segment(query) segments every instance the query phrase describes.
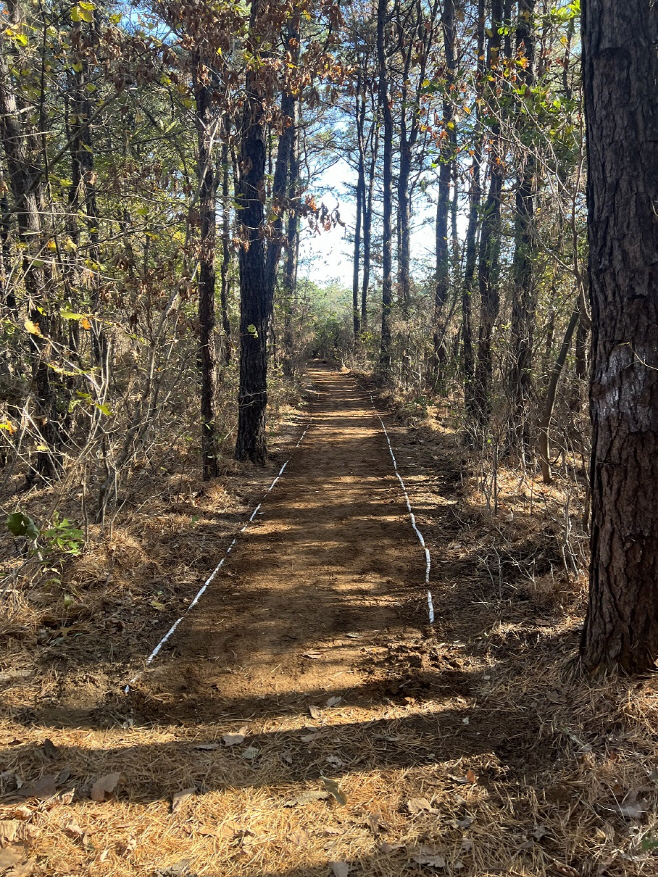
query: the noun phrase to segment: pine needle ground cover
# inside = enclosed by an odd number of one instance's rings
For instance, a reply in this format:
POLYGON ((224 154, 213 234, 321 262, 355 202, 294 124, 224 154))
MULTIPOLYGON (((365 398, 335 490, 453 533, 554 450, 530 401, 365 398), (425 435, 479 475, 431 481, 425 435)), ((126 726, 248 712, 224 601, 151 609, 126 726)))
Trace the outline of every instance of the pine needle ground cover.
POLYGON ((308 406, 283 427, 268 470, 238 469, 207 488, 189 474, 146 479, 142 502, 119 516, 110 537, 67 565, 55 582, 43 578, 11 592, 1 624, 0 874, 235 875, 242 877, 341 877, 348 874, 583 875, 653 874, 656 868, 658 769, 655 752, 658 695, 655 680, 583 679, 574 664, 585 603, 577 523, 582 496, 567 477, 548 487, 514 469, 499 466, 495 501, 470 455, 465 453, 444 411, 411 423, 392 410, 384 416, 418 524, 432 553, 432 589, 437 621, 428 626, 422 559, 368 394, 348 375, 317 368, 308 406), (148 669, 144 658, 186 608, 287 458, 292 462, 208 591, 148 669), (312 426, 299 449, 293 448, 307 421, 312 426))

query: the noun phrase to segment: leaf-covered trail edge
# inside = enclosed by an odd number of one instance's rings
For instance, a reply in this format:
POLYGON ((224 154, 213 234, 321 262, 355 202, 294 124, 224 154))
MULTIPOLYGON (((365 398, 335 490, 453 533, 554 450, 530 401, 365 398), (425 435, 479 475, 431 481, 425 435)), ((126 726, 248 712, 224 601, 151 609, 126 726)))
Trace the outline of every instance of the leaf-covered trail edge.
MULTIPOLYGON (((510 488, 504 516, 488 516, 470 485, 467 460, 452 431, 436 423, 407 426, 387 416, 387 428, 421 530, 432 552, 436 624, 428 627, 423 555, 411 526, 379 423, 366 392, 350 376, 315 366, 309 406, 311 429, 207 593, 127 697, 118 693, 132 662, 103 665, 104 695, 97 681, 85 683, 73 649, 57 668, 57 655, 42 656, 43 688, 12 686, 1 728, 2 818, 23 825, 24 856, 37 874, 198 874, 311 877, 343 872, 391 877, 404 873, 616 875, 649 872, 655 860, 651 842, 656 821, 655 698, 652 681, 591 683, 567 671, 577 643, 582 605, 581 585, 556 582, 545 518, 510 488), (17 786, 40 778, 48 795, 26 797, 17 786), (121 779, 103 801, 90 794, 116 773, 121 779)), ((152 642, 141 639, 143 657, 152 642)))

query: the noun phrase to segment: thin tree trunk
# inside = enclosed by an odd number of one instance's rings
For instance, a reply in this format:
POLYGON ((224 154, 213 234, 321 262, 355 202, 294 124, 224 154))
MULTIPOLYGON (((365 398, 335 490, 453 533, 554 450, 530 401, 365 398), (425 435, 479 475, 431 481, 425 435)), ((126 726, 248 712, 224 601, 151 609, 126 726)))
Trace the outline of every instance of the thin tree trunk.
POLYGON ((441 315, 448 299, 450 274, 449 233, 450 199, 450 183, 452 176, 455 151, 454 115, 453 98, 451 87, 454 82, 455 70, 455 9, 454 0, 444 0, 442 25, 443 29, 446 70, 445 95, 443 101, 443 138, 440 157, 439 186, 435 228, 436 240, 436 279, 434 309, 434 334, 433 339, 434 357, 437 367, 446 358, 443 341, 445 332, 440 326, 441 315))
MULTIPOLYGON (((536 302, 534 276, 534 203, 536 163, 533 153, 529 150, 521 156, 522 166, 516 192, 515 230, 515 248, 513 266, 513 298, 511 328, 511 349, 512 365, 509 377, 509 388, 514 407, 510 432, 510 443, 517 448, 528 448, 530 440, 527 411, 532 382, 532 367, 536 302)), ((519 0, 516 47, 517 57, 524 58, 527 63, 520 71, 519 78, 524 88, 530 88, 534 81, 534 14, 535 0, 519 0)), ((527 123, 522 116, 519 122, 519 137, 522 143, 527 123)))
POLYGON ((377 45, 379 73, 379 101, 382 113, 384 146, 383 161, 383 191, 382 195, 383 213, 382 242, 382 316, 379 367, 384 380, 389 380, 392 365, 391 352, 391 330, 390 323, 392 304, 392 164, 393 142, 393 123, 389 90, 386 48, 387 0, 378 0, 377 27, 377 45))
POLYGON ((366 329, 368 321, 367 316, 367 306, 370 278, 373 206, 375 177, 379 143, 379 130, 375 120, 375 128, 372 138, 372 152, 368 176, 368 185, 366 201, 364 205, 363 236, 363 273, 361 299, 361 325, 362 331, 366 329))
POLYGON ((298 148, 299 150, 299 135, 296 116, 290 158, 289 188, 288 195, 289 199, 287 223, 287 235, 284 280, 285 309, 284 314, 284 373, 290 378, 294 373, 295 369, 293 345, 294 345, 293 318, 296 306, 298 261, 299 251, 299 216, 300 176, 298 148))
POLYGON ((217 133, 217 119, 212 110, 213 102, 212 88, 209 78, 212 74, 203 61, 201 54, 197 52, 195 56, 195 79, 196 121, 198 144, 199 205, 201 229, 199 261, 198 300, 199 334, 199 361, 201 376, 201 434, 203 480, 209 480, 218 474, 215 421, 216 366, 215 345, 215 296, 216 196, 217 184, 213 154, 213 148, 217 133))
POLYGON ((352 304, 353 308, 353 324, 354 342, 358 342, 361 328, 359 295, 360 291, 359 284, 362 236, 361 235, 363 204, 365 192, 365 152, 364 131, 366 104, 365 96, 362 92, 361 73, 357 78, 357 84, 355 102, 355 114, 357 130, 358 160, 358 171, 356 193, 356 215, 354 239, 352 304))
POLYGON ((574 331, 579 319, 580 310, 577 304, 568 324, 558 356, 552 369, 545 400, 543 412, 539 424, 539 449, 543 480, 547 484, 551 483, 552 478, 550 464, 550 424, 556 399, 558 383, 570 348, 574 331))
MULTIPOLYGON (((503 177, 503 163, 500 124, 497 118, 491 126, 491 146, 489 162, 489 172, 490 180, 488 197, 483 211, 479 261, 480 322, 478 340, 478 354, 473 385, 473 396, 475 419, 480 431, 486 429, 489 423, 492 405, 491 386, 493 366, 492 357, 492 342, 494 325, 498 315, 500 303, 499 289, 500 249, 501 235, 500 218, 503 177)), ((492 26, 488 52, 489 58, 488 65, 495 75, 500 65, 499 52, 501 44, 499 30, 502 19, 502 5, 500 0, 492 0, 492 26)))
POLYGON ((407 125, 404 116, 406 112, 406 102, 404 94, 401 101, 402 111, 397 191, 398 201, 397 217, 398 245, 398 302, 404 318, 408 317, 411 295, 411 279, 410 275, 411 257, 411 200, 409 191, 412 162, 412 145, 406 131, 407 125))
MULTIPOLYGON (((221 283, 220 290, 220 302, 223 333, 223 343, 222 347, 224 363, 227 367, 230 363, 232 354, 232 337, 228 306, 231 286, 230 273, 232 258, 232 252, 230 244, 230 174, 229 146, 227 138, 222 142, 221 157, 222 195, 222 260, 220 272, 221 283)), ((228 129, 223 133, 228 137, 228 129)))
POLYGON ((655 498, 658 481, 658 298, 656 294, 658 254, 658 109, 656 101, 658 22, 654 0, 629 0, 612 4, 599 0, 584 0, 582 21, 583 75, 587 127, 588 177, 589 284, 592 307, 592 375, 590 405, 593 427, 591 478, 592 501, 591 554, 589 605, 581 642, 582 663, 588 670, 616 668, 632 673, 653 671, 658 654, 658 505, 655 498))
MULTIPOLYGON (((465 408, 466 420, 469 424, 476 413, 474 389, 475 360, 473 342, 472 315, 472 299, 475 288, 475 272, 477 261, 477 237, 480 220, 480 207, 482 196, 481 169, 482 159, 483 132, 479 106, 479 101, 476 100, 476 115, 472 165, 470 175, 469 210, 468 223, 465 244, 466 252, 463 284, 462 285, 462 348, 465 408)), ((479 0, 478 7, 477 40, 477 68, 478 98, 481 90, 484 71, 485 0, 479 0)))
POLYGON ((23 277, 29 300, 29 317, 36 330, 29 334, 30 353, 33 363, 33 379, 35 390, 35 418, 41 443, 46 448, 37 452, 36 467, 28 474, 28 483, 37 475, 47 479, 57 476, 61 469, 61 434, 56 401, 44 352, 50 328, 50 321, 47 307, 44 271, 40 264, 42 237, 38 192, 34 182, 40 173, 28 151, 28 136, 21 126, 17 101, 10 75, 7 60, 11 53, 0 32, 0 134, 6 158, 10 186, 14 200, 20 242, 23 246, 23 277))

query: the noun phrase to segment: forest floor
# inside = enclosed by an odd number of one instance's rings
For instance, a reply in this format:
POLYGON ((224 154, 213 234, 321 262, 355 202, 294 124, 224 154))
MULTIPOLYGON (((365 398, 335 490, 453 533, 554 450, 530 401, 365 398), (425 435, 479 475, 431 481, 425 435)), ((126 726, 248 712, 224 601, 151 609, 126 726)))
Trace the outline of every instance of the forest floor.
POLYGON ((501 508, 494 515, 476 489, 470 462, 454 432, 441 417, 410 424, 389 411, 382 414, 416 519, 430 552, 435 622, 429 625, 424 553, 414 532, 378 415, 363 381, 320 364, 309 368, 306 404, 279 433, 267 470, 237 469, 209 487, 174 472, 159 474, 158 493, 143 501, 100 548, 71 565, 64 580, 15 593, 0 626, 3 711, 0 723, 0 874, 261 877, 394 877, 415 874, 599 877, 657 873, 658 681, 583 678, 575 670, 585 577, 568 571, 569 507, 564 540, 561 531, 565 502, 559 488, 501 471, 501 508), (215 578, 149 666, 145 659, 224 556, 215 578), (278 482, 266 492, 288 458, 278 482))

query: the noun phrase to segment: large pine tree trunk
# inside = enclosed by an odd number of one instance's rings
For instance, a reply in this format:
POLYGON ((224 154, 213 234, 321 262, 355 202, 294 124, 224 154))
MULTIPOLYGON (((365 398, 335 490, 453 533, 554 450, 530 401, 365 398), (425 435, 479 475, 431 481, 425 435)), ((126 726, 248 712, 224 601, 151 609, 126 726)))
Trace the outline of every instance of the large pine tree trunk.
POLYGON ((658 17, 653 0, 625 0, 619 3, 585 0, 583 7, 583 71, 587 125, 589 262, 593 333, 593 366, 591 390, 591 412, 593 425, 591 562, 589 608, 582 639, 582 659, 587 670, 617 666, 630 673, 651 670, 658 655, 658 418, 658 170, 658 17))
MULTIPOLYGON (((262 97, 260 93, 258 72, 250 69, 247 74, 243 115, 240 164, 242 169, 237 199, 239 216, 242 227, 240 257, 240 380, 238 396, 238 427, 235 455, 238 460, 248 460, 263 465, 267 458, 266 434, 267 382, 267 338, 272 310, 266 282, 265 255, 265 242, 262 236, 265 193, 266 132, 262 97)), ((255 35, 260 5, 258 0, 252 0, 250 31, 255 35)))

